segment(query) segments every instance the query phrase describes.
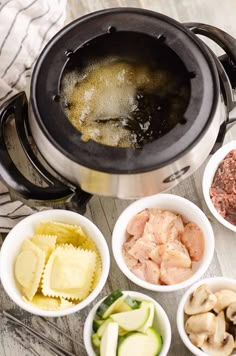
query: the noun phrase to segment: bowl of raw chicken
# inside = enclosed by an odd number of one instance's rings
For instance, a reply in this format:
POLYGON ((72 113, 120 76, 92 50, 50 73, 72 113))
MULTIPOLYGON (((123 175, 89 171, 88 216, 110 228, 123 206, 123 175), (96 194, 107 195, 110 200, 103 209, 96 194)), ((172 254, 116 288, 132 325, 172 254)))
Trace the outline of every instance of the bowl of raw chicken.
POLYGON ((164 292, 170 292, 188 287, 199 280, 209 267, 214 253, 214 234, 210 222, 200 208, 190 201, 180 196, 169 194, 159 194, 137 200, 126 208, 119 217, 115 225, 112 236, 112 248, 114 257, 119 268, 133 283, 149 290, 164 292))

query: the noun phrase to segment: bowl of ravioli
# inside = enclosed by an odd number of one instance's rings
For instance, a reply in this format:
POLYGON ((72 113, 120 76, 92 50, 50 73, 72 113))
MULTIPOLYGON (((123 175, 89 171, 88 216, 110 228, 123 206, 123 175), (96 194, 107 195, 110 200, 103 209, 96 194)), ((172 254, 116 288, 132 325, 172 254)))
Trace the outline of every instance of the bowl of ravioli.
POLYGON ((88 306, 99 294, 106 282, 109 273, 110 261, 109 250, 105 238, 95 224, 85 217, 77 213, 58 209, 39 212, 25 218, 13 228, 4 240, 0 253, 0 276, 3 287, 11 299, 19 306, 32 314, 50 317, 57 317, 71 314, 88 306))

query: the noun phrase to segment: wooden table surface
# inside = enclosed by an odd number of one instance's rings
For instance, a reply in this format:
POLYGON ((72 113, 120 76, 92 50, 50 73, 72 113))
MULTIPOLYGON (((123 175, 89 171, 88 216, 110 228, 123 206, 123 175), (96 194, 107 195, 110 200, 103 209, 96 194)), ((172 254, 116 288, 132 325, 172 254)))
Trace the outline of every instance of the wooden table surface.
MULTIPOLYGON (((101 9, 120 6, 130 6, 151 9, 170 16, 181 22, 203 22, 217 26, 223 29, 236 37, 236 0, 230 0, 133 0, 69 0, 67 8, 67 22, 87 13, 101 9)), ((191 177, 170 191, 192 201, 204 211, 211 221, 215 235, 216 247, 213 261, 204 277, 221 276, 236 278, 236 260, 235 256, 236 246, 236 234, 220 225, 211 215, 204 202, 201 186, 202 176, 205 164, 191 177)), ((168 293, 164 294, 146 291, 138 287, 126 279, 116 265, 111 252, 111 267, 108 281, 98 298, 94 302, 106 295, 113 289, 136 290, 146 293, 155 298, 163 307, 166 311, 170 320, 172 329, 172 341, 169 356, 179 355, 184 356, 192 354, 184 347, 176 328, 176 309, 184 290, 174 293, 168 293)), ((0 285, 0 308, 9 311, 27 323, 36 327, 54 338, 60 343, 77 355, 82 356, 86 355, 82 343, 84 321, 92 305, 80 312, 70 316, 53 320, 67 332, 81 342, 81 346, 74 344, 55 332, 49 327, 44 325, 37 317, 33 317, 15 306, 0 285)), ((111 250, 111 236, 113 227, 118 216, 130 202, 122 200, 94 196, 89 203, 86 216, 92 220, 103 233, 111 250)), ((37 340, 22 332, 26 337, 20 340, 13 326, 6 323, 2 317, 0 324, 0 356, 31 355, 38 355, 43 356, 52 355, 37 340)), ((227 137, 228 140, 236 137, 236 130, 232 131, 227 137)), ((220 53, 219 48, 213 44, 214 52, 220 53)))

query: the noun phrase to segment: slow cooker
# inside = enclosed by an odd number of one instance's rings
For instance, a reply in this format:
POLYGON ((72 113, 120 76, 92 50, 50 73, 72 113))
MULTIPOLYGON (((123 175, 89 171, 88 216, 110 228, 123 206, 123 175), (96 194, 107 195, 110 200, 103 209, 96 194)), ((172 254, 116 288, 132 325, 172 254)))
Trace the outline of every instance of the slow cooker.
POLYGON ((71 23, 54 36, 39 56, 32 75, 29 103, 24 92, 19 93, 3 104, 0 111, 1 125, 0 136, 0 175, 3 182, 26 199, 49 201, 70 200, 74 195, 81 205, 86 203, 91 193, 128 199, 141 197, 167 190, 183 179, 191 175, 205 160, 210 153, 222 142, 227 126, 235 120, 229 119, 229 113, 236 105, 234 94, 236 86, 236 41, 233 37, 221 30, 210 25, 194 23, 182 24, 164 15, 147 10, 132 8, 115 8, 89 14, 71 23), (61 102, 61 82, 64 72, 78 63, 86 63, 87 58, 112 55, 127 56, 146 55, 153 58, 162 51, 166 51, 174 67, 178 61, 184 69, 190 90, 190 96, 182 121, 162 137, 146 144, 140 149, 107 146, 91 140, 84 142, 79 131, 73 126, 67 118, 61 102), (47 183, 47 187, 39 187, 28 181, 20 172, 11 159, 4 140, 4 127, 10 114, 14 114, 18 136, 28 158, 47 183), (224 49, 225 55, 218 58, 196 34, 209 37, 224 49), (56 173, 57 178, 34 153, 29 142, 31 135, 43 159, 56 173))

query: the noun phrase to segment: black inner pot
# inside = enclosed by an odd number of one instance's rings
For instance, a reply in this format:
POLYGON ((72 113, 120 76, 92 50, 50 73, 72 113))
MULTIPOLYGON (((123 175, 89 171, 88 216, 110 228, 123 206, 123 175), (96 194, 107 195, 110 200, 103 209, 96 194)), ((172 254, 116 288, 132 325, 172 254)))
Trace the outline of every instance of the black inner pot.
MULTIPOLYGON (((141 148, 146 144, 155 140, 165 135, 178 124, 185 124, 187 120, 184 115, 189 102, 190 94, 190 80, 195 77, 195 72, 188 72, 184 64, 174 51, 166 45, 164 36, 151 36, 146 34, 134 32, 116 32, 116 28, 110 28, 110 32, 93 39, 88 42, 73 53, 66 65, 62 76, 61 83, 65 83, 68 74, 74 73, 78 75, 78 80, 74 85, 75 90, 85 80, 89 82, 87 78, 79 80, 81 73, 86 73, 86 68, 97 63, 103 63, 109 59, 113 62, 119 62, 140 66, 156 74, 158 78, 155 89, 153 87, 148 90, 142 86, 138 88, 134 97, 137 107, 124 118, 113 118, 109 117, 98 120, 96 122, 92 121, 94 128, 99 127, 103 129, 105 124, 108 132, 110 128, 110 135, 115 134, 117 127, 123 127, 130 132, 135 141, 133 148, 141 148)), ((76 99, 72 100, 61 100, 61 102, 66 114, 69 118, 74 110, 81 107, 81 103, 78 103, 76 99)), ((85 86, 96 92, 97 87, 93 84, 85 86)), ((63 99, 63 85, 60 92, 63 99)), ((101 139, 98 138, 97 142, 103 143, 101 139)), ((105 105, 112 105, 108 101, 105 105)), ((99 100, 103 100, 100 94, 99 100)), ((74 120, 78 120, 74 114, 74 120)), ((85 109, 89 108, 88 104, 85 109)))
POLYGON ((219 97, 219 79, 213 58, 199 39, 185 27, 171 18, 151 11, 132 8, 118 8, 105 10, 82 17, 63 29, 50 41, 41 54, 35 66, 31 83, 31 102, 34 118, 47 139, 63 154, 71 160, 83 166, 100 171, 115 174, 128 174, 146 172, 162 167, 181 157, 195 145, 210 126, 215 114, 219 97), (179 122, 161 137, 143 145, 142 149, 112 147, 100 144, 90 140, 84 143, 79 132, 70 122, 65 114, 61 94, 61 80, 66 71, 78 67, 79 71, 85 66, 89 57, 111 55, 112 51, 126 57, 137 57, 139 61, 148 61, 151 65, 155 65, 155 59, 160 58, 163 64, 167 61, 171 64, 174 73, 180 71, 183 75, 183 79, 188 81, 190 94, 187 107, 183 114, 184 121, 180 118, 179 122))

